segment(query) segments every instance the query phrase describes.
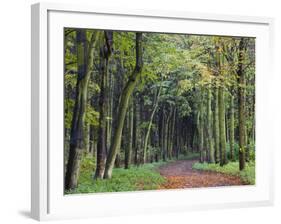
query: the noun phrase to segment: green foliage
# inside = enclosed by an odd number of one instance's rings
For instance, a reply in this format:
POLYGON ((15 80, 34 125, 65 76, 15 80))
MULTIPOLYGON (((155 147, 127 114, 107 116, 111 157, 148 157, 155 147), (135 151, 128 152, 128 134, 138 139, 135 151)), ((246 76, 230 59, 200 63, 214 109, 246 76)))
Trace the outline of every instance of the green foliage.
POLYGON ((88 86, 88 95, 90 96, 95 95, 99 93, 100 93, 100 86, 97 84, 93 82, 90 82, 88 86))
POLYGON ((212 171, 223 173, 231 175, 240 176, 241 180, 247 184, 255 185, 255 163, 253 162, 247 163, 245 168, 243 171, 239 171, 239 162, 229 162, 229 163, 223 166, 221 166, 218 164, 200 163, 196 163, 193 165, 193 169, 201 170, 212 171))
POLYGON ((180 80, 178 83, 178 87, 180 92, 179 93, 181 94, 192 89, 193 87, 193 82, 192 84, 191 80, 187 79, 182 79, 184 80, 180 80))
POLYGON ((74 100, 70 99, 65 99, 65 115, 64 113, 65 117, 64 119, 65 123, 65 127, 69 129, 70 129, 72 120, 72 113, 75 101, 74 103, 74 100))
POLYGON ((70 86, 72 89, 75 88, 77 80, 77 74, 65 74, 65 86, 68 86, 66 87, 70 86))
MULTIPOLYGON (((234 160, 238 160, 239 156, 239 146, 238 142, 234 142, 234 151, 233 156, 234 154, 234 160)), ((230 158, 230 146, 229 142, 227 142, 226 147, 227 158, 230 158)))
POLYGON ((99 122, 99 112, 95 111, 94 108, 89 105, 87 105, 86 111, 86 115, 85 122, 89 124, 94 126, 98 126, 99 122))
POLYGON ((181 160, 187 160, 198 159, 200 155, 199 153, 195 153, 188 151, 186 151, 182 154, 180 154, 178 159, 181 160))
MULTIPOLYGON (((141 124, 137 127, 140 128, 142 130, 146 130, 148 127, 150 122, 148 121, 143 121, 145 122, 141 122, 141 124)), ((153 122, 151 125, 151 130, 154 130, 155 129, 155 125, 153 122)))
POLYGON ((253 147, 255 147, 254 143, 251 143, 248 145, 249 149, 249 160, 251 161, 255 161, 255 148, 253 147))
MULTIPOLYGON (((253 162, 255 161, 255 146, 254 142, 251 142, 251 143, 247 145, 247 146, 249 150, 249 160, 253 162)), ((238 142, 234 142, 234 160, 238 160, 239 158, 239 146, 238 142)), ((227 157, 230 158, 230 146, 228 142, 226 145, 226 149, 227 157)))

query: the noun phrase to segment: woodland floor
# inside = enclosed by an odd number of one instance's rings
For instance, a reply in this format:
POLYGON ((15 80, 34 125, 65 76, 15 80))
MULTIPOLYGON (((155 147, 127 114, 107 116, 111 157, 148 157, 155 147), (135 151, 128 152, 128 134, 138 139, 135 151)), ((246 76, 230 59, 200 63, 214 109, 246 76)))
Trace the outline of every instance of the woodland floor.
POLYGON ((179 159, 181 160, 152 163, 147 163, 141 166, 136 166, 132 165, 130 169, 118 168, 114 168, 112 178, 103 180, 93 180, 93 167, 96 167, 92 157, 85 157, 82 161, 81 170, 79 180, 79 184, 77 188, 73 190, 64 192, 67 194, 104 192, 122 192, 146 190, 169 189, 197 188, 202 187, 210 187, 244 185, 255 185, 255 167, 253 162, 247 164, 244 171, 239 171, 239 162, 230 162, 226 165, 220 168, 219 164, 199 163, 196 155, 190 155, 187 157, 179 159))
POLYGON ((191 169, 194 163, 198 162, 198 160, 180 160, 174 162, 163 165, 158 168, 158 170, 162 176, 163 176, 168 180, 164 184, 160 185, 158 189, 170 189, 187 188, 208 187, 225 186, 242 185, 246 184, 241 180, 239 176, 230 175, 211 171, 204 171, 191 169))

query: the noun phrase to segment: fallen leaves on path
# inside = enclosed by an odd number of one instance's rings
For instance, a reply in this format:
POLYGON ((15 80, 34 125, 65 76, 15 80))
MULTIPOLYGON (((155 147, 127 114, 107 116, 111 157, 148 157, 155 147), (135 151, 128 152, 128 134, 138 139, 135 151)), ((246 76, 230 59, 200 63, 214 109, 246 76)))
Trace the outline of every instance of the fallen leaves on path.
POLYGON ((208 187, 225 186, 244 185, 239 176, 234 176, 215 172, 205 171, 193 170, 192 165, 198 161, 194 160, 183 160, 181 161, 177 161, 160 167, 159 170, 160 174, 164 176, 167 180, 167 182, 159 187, 159 189, 170 189, 189 188, 208 187))

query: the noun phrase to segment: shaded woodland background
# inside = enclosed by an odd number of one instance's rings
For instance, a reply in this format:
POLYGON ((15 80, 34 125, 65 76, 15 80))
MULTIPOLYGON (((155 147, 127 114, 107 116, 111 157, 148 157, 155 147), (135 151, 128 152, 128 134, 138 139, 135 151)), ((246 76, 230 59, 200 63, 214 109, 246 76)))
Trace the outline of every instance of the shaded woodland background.
MULTIPOLYGON (((101 189, 106 181, 123 175, 130 179, 137 173, 156 179, 155 185, 146 188, 151 189, 157 188, 157 184, 164 181, 161 176, 152 172, 147 164, 164 164, 170 161, 189 159, 198 159, 199 163, 194 165, 194 169, 212 169, 211 163, 223 168, 229 165, 238 172, 247 170, 247 166, 254 167, 255 153, 255 38, 186 35, 75 29, 65 29, 65 72, 65 191, 69 192, 80 188, 81 192, 97 191, 88 186, 94 186, 101 189), (88 189, 82 189, 83 183, 87 185, 88 189)), ((118 191, 118 189, 105 187, 102 191, 118 191)), ((220 169, 214 166, 215 172, 220 169)))

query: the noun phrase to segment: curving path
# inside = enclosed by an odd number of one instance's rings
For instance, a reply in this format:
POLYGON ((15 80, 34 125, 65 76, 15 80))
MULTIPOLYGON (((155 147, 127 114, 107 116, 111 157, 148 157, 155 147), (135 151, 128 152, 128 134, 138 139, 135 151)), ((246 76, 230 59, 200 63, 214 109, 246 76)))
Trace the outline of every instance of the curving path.
POLYGON ((162 166, 157 169, 163 177, 164 176, 167 180, 167 182, 159 187, 159 189, 170 189, 187 188, 210 187, 222 186, 245 185, 238 176, 234 176, 210 171, 204 171, 196 170, 192 169, 193 164, 199 160, 181 160, 179 161, 173 162, 162 166))

